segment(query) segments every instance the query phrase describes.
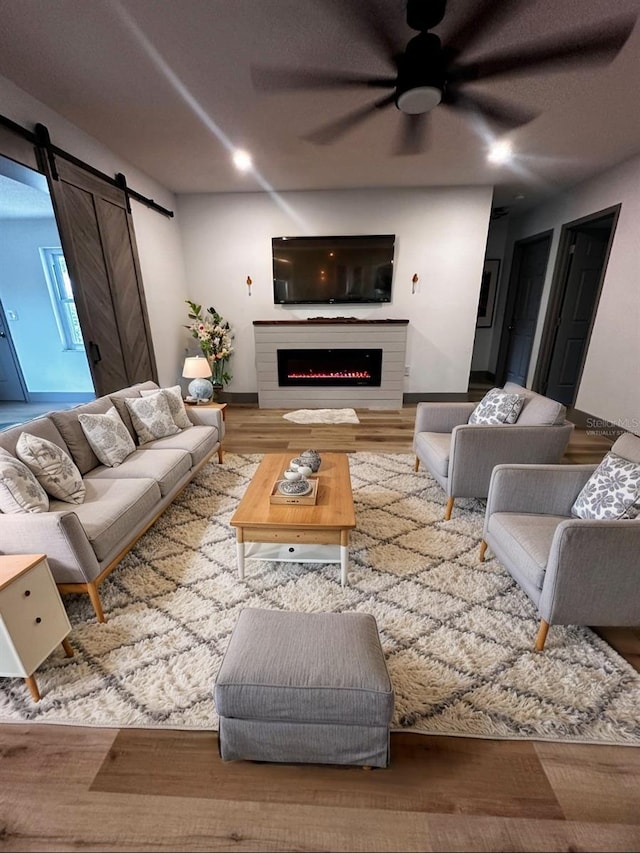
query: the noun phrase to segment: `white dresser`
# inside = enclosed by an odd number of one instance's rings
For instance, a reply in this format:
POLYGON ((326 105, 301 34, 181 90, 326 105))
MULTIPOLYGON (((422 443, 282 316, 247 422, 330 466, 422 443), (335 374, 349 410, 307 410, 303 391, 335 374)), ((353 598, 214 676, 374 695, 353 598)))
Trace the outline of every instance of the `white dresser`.
POLYGON ((34 673, 37 668, 49 655, 57 645, 61 643, 67 656, 73 656, 73 650, 66 637, 72 629, 45 556, 41 554, 0 555, 0 676, 24 677, 34 701, 39 701, 40 696, 34 673))

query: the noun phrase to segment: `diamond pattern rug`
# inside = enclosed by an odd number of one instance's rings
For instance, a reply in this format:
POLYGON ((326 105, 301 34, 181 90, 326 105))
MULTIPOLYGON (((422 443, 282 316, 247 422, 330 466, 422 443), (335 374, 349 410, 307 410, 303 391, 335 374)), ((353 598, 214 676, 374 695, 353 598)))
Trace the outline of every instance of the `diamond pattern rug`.
POLYGON ((245 581, 237 580, 234 532, 228 523, 261 457, 227 454, 224 465, 209 464, 175 501, 100 588, 109 622, 99 626, 86 596, 65 597, 73 629, 70 640, 77 653, 67 660, 59 647, 36 672, 43 700, 33 705, 22 679, 0 679, 0 717, 2 722, 43 722, 82 725, 216 730, 217 719, 212 699, 212 684, 240 609, 247 606, 304 611, 361 611, 375 615, 397 699, 393 729, 445 735, 640 745, 640 675, 588 628, 553 626, 542 654, 531 651, 539 619, 533 606, 495 559, 479 563, 477 557, 484 513, 483 501, 457 501, 451 522, 443 522, 444 493, 425 472, 414 473, 412 454, 349 454, 358 528, 351 536, 349 587, 340 588, 338 565, 247 562, 245 581))

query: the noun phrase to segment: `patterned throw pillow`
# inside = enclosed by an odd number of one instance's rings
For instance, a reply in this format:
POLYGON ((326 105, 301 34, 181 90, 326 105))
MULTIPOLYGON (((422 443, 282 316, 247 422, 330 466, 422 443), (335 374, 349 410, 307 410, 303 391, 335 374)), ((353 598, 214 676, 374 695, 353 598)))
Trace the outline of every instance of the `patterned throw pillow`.
POLYGON ((86 488, 79 470, 68 454, 56 444, 46 439, 23 432, 19 437, 16 447, 16 452, 19 458, 26 464, 49 495, 60 500, 75 504, 80 504, 84 501, 86 488))
POLYGON ((135 398, 125 398, 126 405, 129 410, 133 424, 141 445, 157 439, 176 434, 180 431, 173 418, 166 397, 162 394, 157 393, 150 396, 135 398))
MULTIPOLYGON (((25 464, 2 448, 0 448, 0 512, 7 513, 20 513, 25 512, 36 513, 49 511, 49 498, 35 476, 25 464)), ((25 547, 29 544, 25 542, 25 547)))
POLYGON ((193 425, 187 414, 182 397, 181 387, 177 385, 170 388, 141 390, 140 393, 142 397, 148 397, 157 394, 162 394, 167 401, 173 420, 180 430, 191 427, 193 425))
POLYGON ((515 424, 524 404, 525 395, 510 393, 498 388, 492 388, 477 405, 468 419, 469 424, 515 424))
POLYGON ((106 414, 79 414, 78 419, 88 442, 101 463, 109 467, 115 467, 119 464, 136 449, 134 441, 125 426, 115 408, 111 407, 106 414))
POLYGON ((606 520, 611 519, 636 518, 640 512, 640 464, 628 460, 609 451, 591 476, 576 499, 571 509, 572 515, 584 519, 606 520))

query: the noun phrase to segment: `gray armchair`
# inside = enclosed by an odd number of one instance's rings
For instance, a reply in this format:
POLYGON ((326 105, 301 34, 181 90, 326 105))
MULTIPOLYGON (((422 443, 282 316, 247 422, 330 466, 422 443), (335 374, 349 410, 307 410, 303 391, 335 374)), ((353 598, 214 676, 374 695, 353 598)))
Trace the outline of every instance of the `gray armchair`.
POLYGON ((566 409, 562 404, 512 383, 507 383, 503 390, 524 395, 525 402, 516 423, 493 425, 466 423, 476 404, 472 402, 454 403, 424 402, 417 405, 414 431, 413 448, 416 456, 415 467, 417 472, 421 461, 448 495, 444 519, 450 520, 455 498, 487 498, 492 469, 500 463, 534 463, 547 464, 560 462, 568 444, 574 425, 565 420, 566 409))
MULTIPOLYGON (((490 484, 480 557, 483 562, 487 546, 537 607, 541 618, 534 649, 542 651, 550 624, 568 624, 594 626, 640 626, 640 590, 638 585, 640 553, 640 518, 613 520, 585 520, 571 516, 571 506, 597 465, 499 465, 494 470, 490 484)), ((640 463, 640 438, 626 433, 614 443, 612 451, 623 458, 640 463)))

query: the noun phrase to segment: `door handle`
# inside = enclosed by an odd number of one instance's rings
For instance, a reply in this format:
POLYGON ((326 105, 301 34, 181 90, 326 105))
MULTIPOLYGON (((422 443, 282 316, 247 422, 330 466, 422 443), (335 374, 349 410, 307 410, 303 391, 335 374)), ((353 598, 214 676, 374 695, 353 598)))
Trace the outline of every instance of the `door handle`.
POLYGON ((101 358, 100 351, 98 346, 94 341, 90 341, 88 345, 91 360, 94 365, 100 362, 101 358))

